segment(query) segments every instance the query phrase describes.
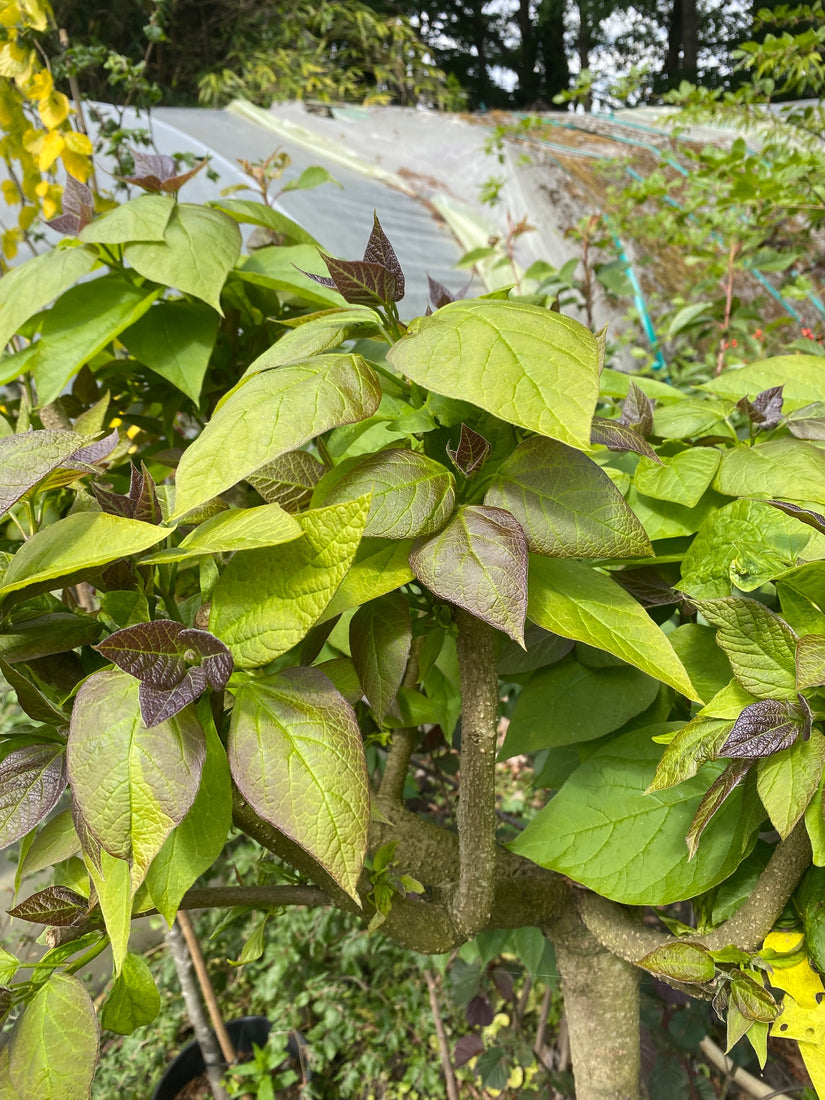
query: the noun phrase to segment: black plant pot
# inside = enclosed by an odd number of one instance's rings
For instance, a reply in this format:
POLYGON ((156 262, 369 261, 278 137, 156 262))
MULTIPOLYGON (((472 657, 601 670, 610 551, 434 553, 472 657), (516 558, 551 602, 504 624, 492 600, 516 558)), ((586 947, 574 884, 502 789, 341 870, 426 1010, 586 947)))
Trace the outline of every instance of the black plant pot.
MULTIPOLYGON (((197 1041, 193 1041, 186 1046, 168 1067, 152 1095, 152 1100, 173 1100, 184 1086, 201 1076, 205 1071, 205 1063, 197 1041)), ((272 1024, 263 1016, 248 1016, 227 1023, 227 1031, 237 1051, 244 1053, 252 1053, 252 1045, 265 1046, 272 1024)))

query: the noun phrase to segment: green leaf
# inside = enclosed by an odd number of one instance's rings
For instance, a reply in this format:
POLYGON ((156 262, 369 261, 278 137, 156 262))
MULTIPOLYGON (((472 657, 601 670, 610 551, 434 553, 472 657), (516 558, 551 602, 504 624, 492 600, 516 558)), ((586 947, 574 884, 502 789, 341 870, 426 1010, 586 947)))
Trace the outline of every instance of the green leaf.
POLYGON ((692 534, 699 530, 709 517, 713 517, 725 502, 725 498, 711 491, 707 492, 696 506, 692 508, 640 494, 632 484, 626 495, 626 502, 642 524, 649 538, 655 540, 680 537, 692 534))
POLYGON ((281 193, 297 190, 313 189, 326 183, 330 183, 339 187, 343 186, 323 167, 313 165, 303 170, 298 178, 287 181, 281 189, 281 193))
POLYGON ((277 504, 270 504, 257 507, 242 509, 236 508, 225 510, 206 520, 185 536, 178 547, 157 552, 142 559, 142 564, 166 564, 210 554, 226 553, 274 546, 300 538, 303 533, 301 525, 277 504))
POLYGON ((101 624, 90 615, 67 613, 53 613, 11 623, 0 634, 0 658, 11 663, 26 661, 67 651, 97 641, 101 632, 101 624))
POLYGON ((553 557, 634 557, 653 553, 642 527, 604 471, 585 455, 557 441, 534 436, 520 444, 499 468, 484 499, 486 505, 510 510, 524 530, 529 550, 553 557))
POLYGON ((523 645, 525 616, 527 603, 527 549, 523 531, 513 516, 502 509, 471 505, 459 508, 444 530, 428 539, 417 541, 410 554, 410 563, 418 580, 437 596, 459 606, 492 625, 523 645))
POLYGON ((81 231, 79 239, 85 243, 124 244, 137 241, 163 242, 167 225, 175 208, 174 198, 158 195, 140 195, 135 198, 118 206, 103 217, 96 219, 81 231))
POLYGON ((691 400, 683 400, 677 404, 661 405, 654 410, 654 434, 666 440, 678 440, 703 437, 709 435, 721 435, 734 440, 736 435, 726 422, 725 416, 730 412, 729 406, 720 402, 691 400))
POLYGON ((554 665, 536 674, 519 693, 500 755, 502 759, 521 754, 593 740, 620 727, 629 719, 642 712, 652 703, 658 692, 659 682, 629 666, 595 669, 589 668, 574 659, 554 665))
POLYGON ((39 405, 45 405, 55 400, 72 377, 121 333, 145 313, 160 293, 160 287, 139 287, 119 273, 112 273, 76 286, 66 292, 45 315, 34 355, 28 368, 34 377, 39 405))
POLYGON ((386 542, 378 539, 363 539, 358 548, 352 565, 318 621, 322 623, 342 613, 396 589, 414 579, 414 575, 409 563, 409 554, 412 547, 412 540, 386 542))
POLYGON ((19 1097, 36 1097, 40 1100, 88 1100, 98 1053, 98 1026, 92 1001, 83 983, 76 977, 66 974, 54 974, 40 988, 26 1007, 11 1037, 8 1070, 10 1084, 19 1097))
POLYGON ((240 255, 241 235, 236 223, 220 211, 197 205, 179 203, 174 206, 165 231, 163 242, 132 242, 125 245, 124 257, 135 270, 149 280, 197 297, 221 313, 220 294, 227 277, 240 255))
POLYGON ((673 402, 683 400, 683 396, 677 388, 653 378, 646 377, 640 374, 632 374, 606 367, 602 371, 600 376, 601 388, 600 392, 606 397, 622 399, 627 397, 631 383, 636 386, 649 398, 673 402))
POLYGON ((100 1010, 100 1027, 121 1035, 131 1034, 136 1028, 151 1023, 156 1017, 160 1009, 160 995, 147 963, 140 955, 129 953, 124 958, 122 968, 100 1010))
POLYGON ((548 630, 607 651, 692 699, 698 699, 699 695, 665 635, 640 604, 610 577, 584 564, 569 560, 532 557, 530 561, 528 614, 533 621, 548 630))
POLYGON ((378 378, 363 358, 357 355, 330 354, 255 375, 225 402, 193 444, 185 451, 177 470, 175 515, 180 516, 222 492, 280 455, 294 450, 310 439, 338 425, 353 423, 367 418, 377 410, 381 395, 378 378))
POLYGON ((312 497, 313 506, 341 503, 367 494, 371 495, 370 513, 365 530, 365 536, 404 539, 432 534, 442 529, 452 513, 455 502, 454 477, 442 464, 416 452, 400 449, 390 449, 359 459, 343 468, 339 466, 321 479, 312 497))
POLYGON ((696 506, 713 480, 721 459, 721 452, 709 447, 696 447, 669 457, 661 456, 659 464, 643 456, 639 460, 634 477, 637 490, 644 495, 691 508, 696 506))
POLYGON ((662 945, 638 960, 637 965, 658 976, 688 983, 704 983, 712 980, 715 973, 714 959, 708 950, 699 944, 681 941, 662 945))
POLYGON ((218 329, 219 316, 211 307, 194 302, 164 300, 156 304, 135 323, 120 335, 120 340, 132 355, 191 399, 196 405, 199 401, 204 377, 209 363, 218 329))
POLYGON ((211 867, 222 851, 231 822, 232 806, 231 784, 226 752, 210 720, 205 723, 206 753, 198 794, 186 816, 172 831, 149 867, 145 882, 153 903, 171 926, 183 895, 193 886, 199 876, 211 867))
POLYGON ((0 281, 0 348, 4 347, 23 324, 93 269, 98 260, 95 250, 84 248, 59 248, 50 250, 6 272, 0 281))
POLYGON ((368 516, 369 498, 363 497, 358 500, 311 511, 294 518, 303 531, 303 538, 271 549, 246 551, 235 555, 226 567, 213 593, 209 628, 230 648, 238 667, 255 667, 266 664, 301 640, 321 615, 352 564, 368 516))
POLYGON ((660 761, 649 790, 654 791, 668 789, 693 777, 701 766, 716 758, 734 723, 730 720, 698 715, 680 730, 666 748, 660 761))
POLYGON ((798 641, 796 647, 796 686, 799 691, 825 684, 825 638, 821 635, 809 635, 802 636, 798 641))
POLYGON ((293 513, 302 511, 309 506, 314 488, 325 472, 326 468, 314 455, 304 450, 297 450, 281 456, 266 464, 246 478, 249 483, 267 503, 277 503, 288 512, 293 513))
POLYGON ((797 439, 783 438, 759 443, 753 447, 739 446, 725 451, 713 484, 715 490, 727 496, 777 498, 794 502, 806 502, 825 503, 825 455, 816 445, 797 439))
POLYGON ((731 1003, 746 1019, 763 1022, 770 1022, 780 1014, 780 1008, 770 993, 764 986, 745 975, 735 976, 731 982, 729 995, 731 1003))
POLYGON ((358 901, 357 884, 365 856, 369 818, 369 790, 362 738, 354 712, 326 678, 317 669, 289 669, 277 675, 244 683, 238 691, 232 714, 228 751, 231 773, 243 795, 258 814, 305 849, 351 897, 358 901), (284 798, 284 775, 289 777, 289 798, 284 798))
POLYGON ((694 601, 697 608, 713 627, 717 627, 716 641, 728 658, 735 677, 741 685, 759 699, 797 699, 795 658, 796 636, 789 626, 777 615, 756 600, 742 597, 729 597, 724 599, 694 601))
POLYGON ((752 397, 770 387, 782 385, 785 412, 822 400, 822 361, 820 357, 811 355, 789 355, 772 358, 726 372, 699 387, 732 401, 737 401, 742 397, 752 397))
POLYGON ((710 599, 729 596, 733 585, 743 591, 753 591, 795 565, 807 546, 811 535, 811 530, 763 502, 741 499, 714 511, 701 527, 683 560, 680 588, 692 597, 710 599))
MULTIPOLYGON (((287 243, 311 245, 315 248, 321 247, 313 236, 285 214, 259 201, 222 198, 210 202, 210 206, 221 211, 240 224, 251 224, 261 226, 283 236, 287 243)), ((282 191, 295 189, 299 181, 293 181, 294 187, 285 186, 282 191)), ((323 168, 305 170, 305 174, 314 171, 326 173, 323 168)))
POLYGON ((783 572, 777 587, 783 616, 792 628, 800 635, 825 633, 825 561, 811 561, 783 572))
POLYGON ((704 766, 701 773, 674 788, 646 795, 662 750, 650 740, 655 727, 624 734, 595 752, 571 777, 511 845, 511 849, 541 865, 563 873, 603 896, 629 904, 661 905, 695 896, 727 878, 746 855, 751 840, 745 829, 741 789, 731 795, 706 833, 701 860, 689 862, 684 837, 700 801, 724 765, 715 762, 704 766))
POLYGON ((804 814, 806 829, 811 843, 813 864, 818 867, 825 867, 825 772, 823 772, 816 790, 807 807, 804 814))
MULTIPOLYGON (((271 347, 250 364, 235 387, 239 388, 252 375, 290 363, 303 361, 337 347, 365 326, 371 329, 381 324, 381 319, 373 309, 363 306, 348 306, 344 308, 333 308, 306 318, 299 318, 298 327, 288 331, 271 347)), ((224 397, 218 407, 228 398, 224 397)))
POLYGON ((18 869, 18 881, 47 868, 78 853, 80 849, 80 842, 73 824, 71 810, 67 809, 50 819, 39 831, 20 862, 18 869))
POLYGON ((402 682, 409 658, 411 643, 411 630, 409 604, 401 595, 396 593, 369 602, 358 609, 350 622, 350 649, 360 683, 380 725, 402 682))
POLYGON ((713 782, 701 800, 685 836, 689 859, 693 860, 702 836, 711 821, 744 782, 754 761, 748 759, 739 759, 731 762, 713 782))
POLYGON ((825 738, 817 731, 813 731, 808 741, 799 738, 792 746, 759 761, 757 768, 757 791, 774 827, 783 839, 787 837, 807 808, 817 789, 825 766, 825 738))
POLYGON ((396 371, 440 395, 467 400, 511 423, 562 441, 581 450, 590 450, 590 430, 599 388, 600 351, 596 337, 576 320, 524 303, 495 300, 453 301, 430 316, 412 324, 407 333, 387 354, 396 371))
POLYGON ((713 628, 695 623, 686 623, 670 633, 668 639, 691 679, 703 699, 710 699, 730 683, 732 675, 730 664, 724 653, 716 644, 716 633, 713 628))
MULTIPOLYGON (((88 573, 98 566, 146 550, 169 534, 168 529, 139 521, 97 512, 79 512, 56 521, 37 532, 17 551, 0 583, 0 596, 82 573, 88 573)), ((62 587, 59 583, 50 583, 52 588, 62 587)))
POLYGON ((304 244, 289 246, 276 246, 257 249, 239 265, 235 273, 245 281, 274 290, 283 298, 294 298, 305 308, 307 303, 313 303, 322 307, 342 307, 345 303, 339 292, 314 282, 307 273, 328 274, 317 247, 304 244))
POLYGON ((104 849, 98 849, 93 858, 88 851, 84 853, 86 868, 96 892, 106 931, 110 938, 115 972, 119 973, 127 952, 131 929, 132 901, 136 886, 128 861, 111 855, 104 849))
POLYGON ((135 889, 169 834, 188 812, 197 792, 205 753, 204 734, 191 706, 159 725, 146 729, 141 721, 138 697, 139 682, 125 672, 113 670, 94 673, 80 688, 73 708, 66 759, 74 798, 84 822, 106 851, 122 860, 132 859, 135 889))

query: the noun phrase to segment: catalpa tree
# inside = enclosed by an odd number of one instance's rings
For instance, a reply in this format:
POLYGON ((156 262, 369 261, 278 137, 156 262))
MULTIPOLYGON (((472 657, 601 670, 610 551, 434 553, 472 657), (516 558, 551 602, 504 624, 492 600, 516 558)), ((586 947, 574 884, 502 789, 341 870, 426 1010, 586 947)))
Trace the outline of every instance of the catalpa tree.
POLYGON ((823 695, 825 680, 825 408, 819 401, 821 360, 800 355, 730 371, 688 392, 603 367, 604 337, 533 300, 508 292, 460 302, 433 283, 433 312, 402 324, 403 273, 377 219, 363 261, 322 256, 310 234, 268 206, 229 198, 201 206, 179 202, 174 177, 161 166, 138 179, 148 192, 68 232, 74 235, 0 280, 0 377, 13 386, 0 421, 2 540, 0 667, 27 718, 1 737, 0 840, 19 846, 17 918, 48 926, 50 948, 34 968, 3 951, 0 978, 8 1028, 0 1056, 0 1096, 60 1100, 88 1097, 102 1028, 123 1033, 152 1020, 158 1002, 147 966, 128 949, 132 922, 157 911, 171 924, 180 908, 243 905, 261 910, 308 904, 342 907, 420 953, 447 953, 487 929, 513 930, 513 944, 552 942, 561 972, 579 1100, 639 1098, 639 975, 645 968, 726 1016, 730 1043, 746 1035, 764 1061, 768 1033, 803 1039, 819 1009, 786 976, 822 963, 819 870, 825 862, 823 695), (280 884, 204 886, 197 881, 218 859, 233 825, 293 870, 280 884), (496 760, 526 755, 547 803, 517 834, 497 818, 496 760), (405 805, 405 786, 423 752, 436 769, 459 758, 455 830, 405 805), (111 944, 115 981, 98 1014, 76 972, 111 944), (266 227, 281 241, 242 257, 239 222, 266 227), (54 884, 31 894, 26 879, 53 865, 54 884), (679 924, 666 907, 691 899, 694 925, 679 924), (665 924, 642 921, 641 906, 658 909, 665 924))

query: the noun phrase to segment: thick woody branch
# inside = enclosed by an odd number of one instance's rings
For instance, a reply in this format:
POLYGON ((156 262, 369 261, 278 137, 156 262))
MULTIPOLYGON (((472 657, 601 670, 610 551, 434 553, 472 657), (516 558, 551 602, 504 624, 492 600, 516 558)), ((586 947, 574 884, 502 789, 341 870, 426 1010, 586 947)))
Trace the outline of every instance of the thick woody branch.
POLYGON ((498 688, 494 634, 490 626, 462 609, 455 613, 458 630, 457 645, 463 703, 461 733, 460 780, 457 816, 459 855, 458 885, 451 904, 455 923, 463 935, 470 938, 488 925, 493 905, 496 869, 495 759, 498 688))

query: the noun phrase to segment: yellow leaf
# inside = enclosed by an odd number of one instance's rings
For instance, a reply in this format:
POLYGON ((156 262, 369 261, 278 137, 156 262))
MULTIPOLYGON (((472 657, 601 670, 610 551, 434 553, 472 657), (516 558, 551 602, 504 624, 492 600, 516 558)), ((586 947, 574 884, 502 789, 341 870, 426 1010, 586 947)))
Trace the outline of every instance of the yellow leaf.
POLYGON ((47 5, 40 3, 40 0, 22 0, 22 8, 26 22, 29 26, 38 31, 43 31, 47 29, 48 25, 48 9, 47 5))
POLYGON ((48 171, 63 151, 65 143, 62 133, 53 130, 44 136, 43 143, 38 158, 38 166, 41 172, 48 171))
POLYGON ((91 156, 93 152, 93 146, 91 141, 86 134, 74 131, 71 131, 64 134, 66 146, 71 152, 80 155, 91 156))
POLYGON ((12 78, 22 84, 29 76, 34 69, 35 59, 34 51, 14 42, 7 42, 0 50, 0 76, 12 78))
POLYGON ((38 111, 42 122, 48 129, 53 130, 60 126, 68 116, 70 108, 70 101, 62 92, 53 91, 47 96, 38 101, 38 111))
POLYGON ((2 235, 2 252, 7 259, 14 259, 18 250, 18 243, 21 238, 20 232, 17 228, 5 231, 2 235))
MULTIPOLYGON (((771 986, 785 991, 781 1014, 771 1025, 770 1034, 774 1037, 785 1038, 797 1041, 800 1053, 810 1076, 818 1097, 825 1100, 825 1003, 818 1003, 825 995, 825 990, 820 976, 806 958, 792 967, 773 967, 771 986)), ((765 941, 763 946, 779 953, 788 953, 801 946, 801 934, 797 932, 771 932, 765 941)))
POLYGON ((34 101, 48 97, 52 92, 54 87, 51 73, 47 70, 43 70, 33 76, 26 89, 26 96, 34 101))
POLYGON ((4 180, 0 186, 4 198, 9 205, 13 205, 20 202, 20 194, 16 185, 10 180, 4 180))
POLYGON ((85 182, 91 175, 92 171, 92 165, 90 159, 86 156, 78 155, 66 147, 61 153, 61 158, 67 172, 81 182, 85 182))
POLYGON ((39 156, 45 137, 43 130, 36 130, 32 128, 25 131, 22 136, 23 147, 34 156, 39 156))
POLYGON ((32 205, 26 205, 21 208, 18 217, 18 223, 21 229, 25 231, 29 228, 36 219, 37 215, 37 208, 32 205))
POLYGON ((21 19, 21 13, 18 5, 14 2, 3 3, 0 9, 0 24, 6 27, 11 27, 16 25, 21 19))

